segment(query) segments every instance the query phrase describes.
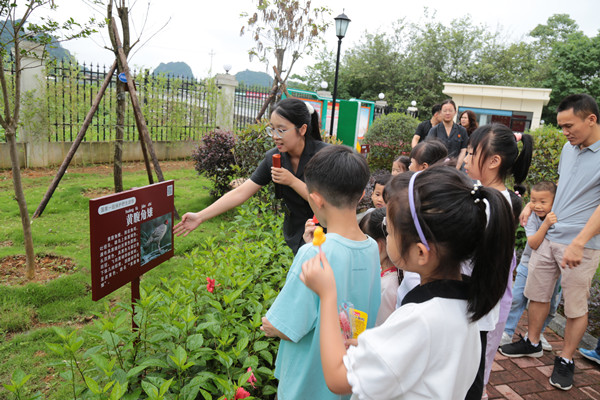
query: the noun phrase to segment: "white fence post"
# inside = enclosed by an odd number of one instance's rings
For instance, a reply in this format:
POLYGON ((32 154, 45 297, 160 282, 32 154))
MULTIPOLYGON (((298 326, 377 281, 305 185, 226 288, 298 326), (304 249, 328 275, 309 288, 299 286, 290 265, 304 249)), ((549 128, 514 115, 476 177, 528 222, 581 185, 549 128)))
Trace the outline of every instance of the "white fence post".
POLYGON ((36 43, 24 41, 21 44, 21 48, 27 51, 27 55, 22 57, 21 94, 21 113, 20 117, 21 125, 19 129, 18 137, 19 141, 25 143, 26 155, 25 159, 27 168, 38 167, 46 167, 48 164, 48 146, 47 117, 44 107, 46 87, 46 77, 43 56, 43 47, 36 43))
POLYGON ((234 111, 235 89, 239 84, 233 75, 227 74, 217 74, 215 79, 216 84, 219 89, 219 95, 217 100, 216 115, 216 125, 219 130, 232 131, 234 126, 234 111))

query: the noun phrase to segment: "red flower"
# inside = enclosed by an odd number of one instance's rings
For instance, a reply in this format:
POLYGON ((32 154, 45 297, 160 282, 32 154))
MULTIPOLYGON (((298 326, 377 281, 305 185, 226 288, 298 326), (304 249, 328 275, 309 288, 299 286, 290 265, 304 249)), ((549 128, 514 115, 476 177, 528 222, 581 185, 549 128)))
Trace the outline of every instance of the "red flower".
POLYGON ((234 400, 242 399, 246 398, 250 396, 250 393, 241 387, 239 387, 236 392, 235 395, 234 400))
POLYGON ((247 372, 250 372, 251 374, 247 381, 249 383, 250 383, 253 388, 255 388, 255 386, 254 382, 258 381, 252 372, 252 371, 251 367, 248 367, 247 372))
POLYGON ((208 292, 213 293, 215 286, 215 279, 212 279, 208 277, 206 279, 208 283, 207 283, 206 287, 208 292))

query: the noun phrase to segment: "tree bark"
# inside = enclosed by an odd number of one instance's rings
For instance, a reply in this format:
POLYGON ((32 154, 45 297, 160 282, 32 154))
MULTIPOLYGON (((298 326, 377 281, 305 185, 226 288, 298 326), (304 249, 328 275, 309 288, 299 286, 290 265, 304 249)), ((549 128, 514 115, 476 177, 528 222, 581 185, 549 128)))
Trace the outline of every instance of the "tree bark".
MULTIPOLYGON (((125 84, 119 81, 117 83, 117 91, 116 114, 117 119, 116 123, 114 149, 113 177, 114 183, 115 193, 121 192, 123 191, 122 168, 122 151, 124 134, 125 114, 126 100, 127 94, 124 88, 125 84)), ((119 70, 120 73, 123 70, 119 70)))
POLYGON ((13 183, 15 195, 19 208, 24 235, 24 241, 26 256, 26 278, 29 280, 33 279, 35 275, 35 257, 32 234, 31 228, 31 224, 22 185, 20 169, 18 158, 16 143, 16 130, 12 127, 6 130, 6 139, 9 147, 12 169, 13 183))

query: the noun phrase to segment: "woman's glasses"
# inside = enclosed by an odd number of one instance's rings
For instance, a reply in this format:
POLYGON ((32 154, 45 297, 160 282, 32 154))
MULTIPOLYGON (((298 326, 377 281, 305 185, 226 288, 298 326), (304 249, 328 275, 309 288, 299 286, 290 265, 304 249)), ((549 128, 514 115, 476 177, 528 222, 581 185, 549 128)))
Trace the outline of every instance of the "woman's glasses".
POLYGON ((290 128, 286 130, 284 130, 280 128, 273 128, 269 126, 265 127, 265 131, 267 135, 272 137, 274 136, 279 138, 283 138, 287 132, 294 128, 290 128))

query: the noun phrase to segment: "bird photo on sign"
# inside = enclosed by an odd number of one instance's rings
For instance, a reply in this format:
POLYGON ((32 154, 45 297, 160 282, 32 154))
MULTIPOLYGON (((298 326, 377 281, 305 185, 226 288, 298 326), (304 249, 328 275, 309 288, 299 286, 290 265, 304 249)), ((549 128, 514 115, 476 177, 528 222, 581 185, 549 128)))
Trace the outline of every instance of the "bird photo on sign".
POLYGON ((165 253, 172 249, 172 237, 171 233, 172 227, 171 214, 169 213, 145 222, 141 224, 140 233, 140 242, 141 266, 165 253))

